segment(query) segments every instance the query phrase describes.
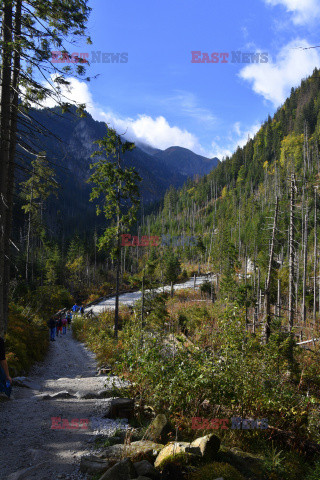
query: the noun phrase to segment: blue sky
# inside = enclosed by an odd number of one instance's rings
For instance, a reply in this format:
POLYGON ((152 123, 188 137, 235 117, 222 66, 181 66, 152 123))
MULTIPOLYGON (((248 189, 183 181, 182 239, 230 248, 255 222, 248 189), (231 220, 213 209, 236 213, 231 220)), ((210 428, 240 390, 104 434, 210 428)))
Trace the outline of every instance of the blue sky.
POLYGON ((179 145, 204 155, 222 157, 233 152, 238 145, 243 145, 248 137, 255 133, 268 114, 272 115, 289 94, 292 86, 297 86, 304 77, 312 73, 313 69, 320 66, 320 48, 303 50, 295 47, 306 47, 320 45, 319 25, 320 15, 320 0, 201 0, 156 0, 152 2, 144 0, 91 0, 90 5, 93 9, 88 24, 88 33, 92 39, 93 45, 79 44, 72 50, 76 52, 88 52, 91 60, 93 51, 128 53, 128 63, 93 63, 88 67, 87 75, 100 75, 89 83, 73 79, 70 95, 78 101, 85 102, 90 113, 96 120, 105 120, 120 131, 127 131, 130 138, 164 149, 172 145, 179 145), (231 63, 229 57, 229 63, 191 63, 191 51, 214 53, 240 51, 245 53, 268 52, 268 63, 231 63))

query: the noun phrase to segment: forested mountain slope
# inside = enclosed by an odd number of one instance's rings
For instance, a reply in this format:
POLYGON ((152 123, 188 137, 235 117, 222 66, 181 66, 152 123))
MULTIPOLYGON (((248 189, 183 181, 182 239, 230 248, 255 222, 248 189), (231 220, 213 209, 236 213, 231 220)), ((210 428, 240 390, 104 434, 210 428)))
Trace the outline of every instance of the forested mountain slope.
POLYGON ((292 233, 291 238, 293 267, 292 271, 297 312, 302 295, 303 267, 305 262, 306 280, 306 300, 311 309, 317 286, 313 283, 314 271, 318 272, 318 254, 315 224, 319 224, 319 194, 317 190, 319 179, 320 92, 320 79, 319 70, 315 70, 312 76, 302 82, 300 87, 292 90, 290 96, 271 119, 270 115, 253 139, 219 164, 214 171, 200 179, 189 181, 180 189, 170 188, 165 195, 163 207, 157 215, 152 215, 145 220, 151 232, 160 234, 167 233, 174 235, 198 235, 198 247, 175 247, 183 261, 205 264, 207 269, 234 276, 242 265, 244 271, 245 258, 250 258, 255 265, 253 282, 256 289, 256 276, 258 267, 261 274, 261 287, 263 291, 268 267, 276 196, 280 199, 274 238, 274 248, 271 263, 271 289, 274 302, 277 292, 277 278, 281 280, 281 293, 288 301, 289 286, 290 202, 292 206, 292 233), (318 208, 315 213, 315 200, 318 208))

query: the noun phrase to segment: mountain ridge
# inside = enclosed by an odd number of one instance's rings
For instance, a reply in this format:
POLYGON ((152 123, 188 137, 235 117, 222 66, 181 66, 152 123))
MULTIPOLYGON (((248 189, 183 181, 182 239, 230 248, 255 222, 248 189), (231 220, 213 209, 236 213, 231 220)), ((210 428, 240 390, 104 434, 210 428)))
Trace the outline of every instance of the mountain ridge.
MULTIPOLYGON (((75 114, 75 107, 69 112, 62 114, 59 107, 46 110, 33 109, 30 113, 31 118, 49 132, 53 132, 54 136, 37 133, 32 138, 22 122, 19 126, 19 137, 28 142, 37 145, 37 152, 46 151, 48 160, 54 163, 57 179, 62 187, 58 200, 52 198, 48 204, 49 220, 52 230, 56 230, 55 224, 62 222, 65 230, 77 229, 84 232, 87 228, 93 228, 103 220, 96 219, 95 206, 88 201, 91 187, 87 182, 90 172, 91 154, 99 148, 94 142, 107 134, 105 122, 95 120, 87 111, 85 117, 80 117, 75 114), (63 218, 58 221, 57 216, 58 211, 65 211, 63 218)), ((141 195, 144 205, 150 205, 154 202, 160 201, 170 186, 180 187, 191 177, 214 167, 217 164, 188 150, 180 148, 178 155, 172 156, 168 159, 164 151, 147 146, 151 154, 140 148, 138 142, 136 148, 124 156, 124 166, 135 166, 142 179, 141 186, 141 195), (187 170, 184 163, 188 163, 187 170)), ((25 155, 24 165, 28 167, 33 156, 25 155)), ((18 184, 22 174, 18 172, 18 184)))

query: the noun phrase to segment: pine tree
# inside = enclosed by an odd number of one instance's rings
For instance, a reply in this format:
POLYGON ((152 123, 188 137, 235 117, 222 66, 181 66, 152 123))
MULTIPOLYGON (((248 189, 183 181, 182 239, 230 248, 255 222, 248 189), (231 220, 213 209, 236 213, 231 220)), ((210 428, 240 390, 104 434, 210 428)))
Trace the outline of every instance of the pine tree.
POLYGON ((20 183, 21 191, 21 197, 25 203, 22 206, 23 211, 28 217, 26 249, 25 277, 27 282, 28 280, 29 257, 31 241, 31 234, 34 238, 36 236, 43 239, 45 232, 45 227, 43 223, 43 215, 45 204, 51 194, 57 195, 58 184, 55 178, 55 173, 47 161, 45 152, 42 152, 36 159, 31 162, 32 173, 28 180, 20 183))
POLYGON ((90 197, 91 201, 100 199, 102 203, 97 205, 97 214, 103 213, 108 222, 108 226, 103 234, 99 239, 99 249, 110 249, 112 255, 116 260, 116 292, 115 315, 115 324, 114 328, 115 338, 117 338, 118 332, 119 300, 119 282, 121 262, 121 234, 133 224, 136 220, 136 216, 139 203, 139 192, 138 183, 142 180, 133 167, 127 167, 123 166, 123 157, 125 153, 131 151, 136 145, 127 141, 123 142, 121 136, 115 130, 110 128, 106 124, 107 130, 107 135, 102 139, 95 142, 99 145, 100 149, 92 154, 93 158, 98 157, 98 161, 89 166, 94 171, 87 182, 94 183, 90 197))

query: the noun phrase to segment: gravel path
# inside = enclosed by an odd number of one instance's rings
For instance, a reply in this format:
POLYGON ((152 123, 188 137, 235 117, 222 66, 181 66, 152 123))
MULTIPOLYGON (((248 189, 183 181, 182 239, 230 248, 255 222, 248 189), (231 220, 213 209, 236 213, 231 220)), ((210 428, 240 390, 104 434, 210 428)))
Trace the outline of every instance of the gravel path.
MULTIPOLYGON (((55 394, 62 391, 68 391, 72 396, 79 392, 97 392, 105 388, 112 388, 113 383, 119 384, 117 377, 96 376, 97 368, 94 355, 86 349, 84 345, 74 340, 70 331, 66 335, 51 342, 48 354, 44 362, 35 366, 27 380, 31 388, 14 387, 12 399, 0 402, 0 479, 13 480, 26 479, 51 480, 59 478, 72 479, 86 479, 85 475, 81 474, 78 469, 81 455, 88 453, 95 435, 99 433, 97 426, 111 399, 80 399, 76 398, 42 399, 40 394, 55 394), (65 419, 70 423, 72 419, 96 419, 88 424, 88 428, 66 429, 57 430, 51 429, 53 416, 65 419)), ((110 430, 115 429, 116 425, 109 421, 110 430)))

